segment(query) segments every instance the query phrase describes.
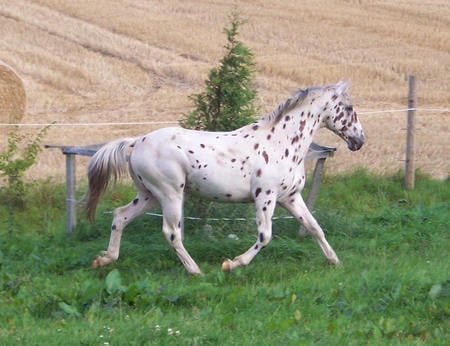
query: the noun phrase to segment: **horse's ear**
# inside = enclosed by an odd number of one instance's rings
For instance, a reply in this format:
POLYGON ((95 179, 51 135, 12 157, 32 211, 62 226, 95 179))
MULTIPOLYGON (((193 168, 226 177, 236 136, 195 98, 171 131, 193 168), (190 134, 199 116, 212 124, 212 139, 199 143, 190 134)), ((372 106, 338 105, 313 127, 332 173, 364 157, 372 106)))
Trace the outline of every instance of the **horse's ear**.
POLYGON ((349 80, 340 80, 336 85, 336 90, 337 94, 341 94, 347 91, 351 83, 351 81, 349 80))

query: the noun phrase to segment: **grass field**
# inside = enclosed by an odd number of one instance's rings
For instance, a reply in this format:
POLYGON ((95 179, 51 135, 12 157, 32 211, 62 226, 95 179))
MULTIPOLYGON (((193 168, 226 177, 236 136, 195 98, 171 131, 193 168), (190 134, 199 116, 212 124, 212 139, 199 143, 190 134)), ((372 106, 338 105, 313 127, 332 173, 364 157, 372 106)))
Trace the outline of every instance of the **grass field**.
MULTIPOLYGON (((23 77, 28 99, 27 108, 22 123, 61 123, 175 121, 192 108, 187 95, 203 90, 203 82, 210 68, 214 67, 222 55, 225 42, 224 28, 233 9, 237 9, 248 22, 242 28, 240 37, 254 52, 257 65, 256 85, 262 112, 270 111, 296 88, 337 82, 341 78, 352 78, 352 91, 355 107, 358 112, 398 109, 407 107, 407 74, 414 73, 418 81, 418 105, 422 108, 449 109, 450 105, 450 4, 445 0, 381 1, 371 0, 349 1, 328 0, 308 1, 260 1, 254 0, 234 2, 193 0, 146 1, 130 0, 67 1, 51 0, 8 0, 0 3, 0 59, 14 68, 23 77)), ((360 116, 368 136, 367 145, 358 154, 350 154, 336 137, 323 134, 317 140, 325 145, 338 145, 338 156, 327 165, 335 173, 361 166, 380 173, 395 172, 403 167, 405 140, 405 113, 380 113, 360 116)), ((446 178, 450 170, 449 147, 449 113, 423 111, 418 113, 417 167, 437 178, 446 178)), ((148 125, 115 126, 52 127, 43 142, 52 144, 91 144, 150 131, 159 126, 148 125)), ((38 162, 29 172, 29 178, 63 175, 64 158, 53 150, 48 150, 40 155, 38 162)), ((84 174, 84 166, 79 164, 79 175, 84 174)), ((0 127, 1 135, 8 133, 5 127, 0 127)))
MULTIPOLYGON (((359 171, 352 174, 325 177, 314 212, 343 263, 340 267, 329 267, 317 244, 310 237, 300 240, 297 235, 298 227, 292 219, 274 220, 274 239, 248 266, 225 274, 220 269, 221 260, 244 252, 256 237, 252 205, 210 205, 209 217, 246 217, 248 221, 186 221, 186 246, 206 275, 190 278, 162 236, 160 218, 148 216, 138 218, 125 231, 119 262, 97 270, 89 269, 93 256, 107 246, 112 209, 135 194, 125 184, 110 192, 100 207, 96 226, 81 220, 74 235, 68 238, 64 233, 64 187, 52 181, 29 187, 26 210, 9 209, 6 203, 0 203, 0 345, 346 345, 446 345, 450 336, 450 268, 448 259, 450 218, 450 184, 420 175, 415 191, 404 192, 400 175, 379 177, 359 171)), ((187 201, 186 215, 198 215, 198 204, 187 201)), ((286 216, 280 209, 276 216, 286 216)))

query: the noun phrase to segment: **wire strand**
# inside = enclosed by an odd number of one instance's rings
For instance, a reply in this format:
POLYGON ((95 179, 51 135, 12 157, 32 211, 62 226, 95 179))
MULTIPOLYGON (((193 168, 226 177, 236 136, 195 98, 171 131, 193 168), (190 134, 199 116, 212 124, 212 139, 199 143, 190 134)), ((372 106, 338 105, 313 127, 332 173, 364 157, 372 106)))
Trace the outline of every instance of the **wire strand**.
MULTIPOLYGON (((115 126, 138 125, 169 125, 178 124, 178 121, 151 121, 147 122, 109 122, 89 123, 85 122, 81 123, 59 123, 55 122, 51 123, 19 123, 15 124, 7 123, 0 123, 0 126, 11 127, 17 126, 22 127, 34 127, 57 126, 75 126, 73 127, 82 126, 115 126)), ((394 113, 410 111, 436 112, 443 113, 450 113, 450 109, 434 108, 406 108, 402 109, 378 110, 374 110, 358 112, 358 115, 366 115, 388 113, 394 113)))

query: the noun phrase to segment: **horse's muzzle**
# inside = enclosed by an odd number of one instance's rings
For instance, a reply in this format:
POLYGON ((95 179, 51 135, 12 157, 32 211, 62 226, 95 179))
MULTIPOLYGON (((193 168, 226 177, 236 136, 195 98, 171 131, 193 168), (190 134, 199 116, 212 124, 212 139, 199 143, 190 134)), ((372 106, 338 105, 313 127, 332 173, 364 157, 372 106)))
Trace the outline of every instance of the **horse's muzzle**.
POLYGON ((352 151, 356 151, 360 149, 364 143, 365 139, 364 136, 360 136, 362 137, 348 138, 347 142, 348 148, 352 151))

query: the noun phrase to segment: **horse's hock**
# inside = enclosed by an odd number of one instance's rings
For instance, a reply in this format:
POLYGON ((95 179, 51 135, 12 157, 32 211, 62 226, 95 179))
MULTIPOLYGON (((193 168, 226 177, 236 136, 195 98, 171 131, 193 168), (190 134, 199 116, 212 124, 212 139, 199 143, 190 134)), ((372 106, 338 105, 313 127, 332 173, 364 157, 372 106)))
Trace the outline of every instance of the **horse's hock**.
MULTIPOLYGON (((26 95, 23 82, 19 75, 9 66, 0 60, 0 123, 7 124, 15 124, 21 121, 24 115, 26 106, 26 95)), ((8 126, 0 126, 0 132, 3 139, 0 143, 0 150, 6 143, 2 142, 7 138, 8 126)))
MULTIPOLYGON (((71 233, 76 225, 76 208, 77 202, 75 197, 76 187, 76 178, 75 174, 76 170, 76 155, 89 156, 93 156, 98 149, 104 145, 102 144, 96 144, 88 146, 74 146, 52 145, 45 145, 45 148, 55 148, 60 149, 62 153, 66 156, 66 209, 66 232, 71 233)), ((322 146, 315 143, 311 143, 306 159, 316 160, 307 198, 306 199, 306 204, 310 210, 312 210, 316 199, 326 159, 334 155, 336 148, 332 147, 322 146)))

